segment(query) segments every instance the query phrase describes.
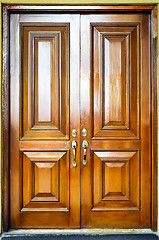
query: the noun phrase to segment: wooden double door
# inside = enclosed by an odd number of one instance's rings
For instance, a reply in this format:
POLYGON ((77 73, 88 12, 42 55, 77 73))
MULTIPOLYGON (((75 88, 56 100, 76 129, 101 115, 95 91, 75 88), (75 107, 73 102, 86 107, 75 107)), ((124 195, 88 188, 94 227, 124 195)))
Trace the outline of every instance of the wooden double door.
POLYGON ((11 228, 115 228, 151 228, 151 110, 150 106, 151 100, 150 88, 151 84, 150 65, 150 14, 133 13, 77 14, 69 13, 65 14, 57 13, 42 14, 11 14, 10 21, 10 224, 11 228), (88 146, 83 143, 86 139, 88 146))

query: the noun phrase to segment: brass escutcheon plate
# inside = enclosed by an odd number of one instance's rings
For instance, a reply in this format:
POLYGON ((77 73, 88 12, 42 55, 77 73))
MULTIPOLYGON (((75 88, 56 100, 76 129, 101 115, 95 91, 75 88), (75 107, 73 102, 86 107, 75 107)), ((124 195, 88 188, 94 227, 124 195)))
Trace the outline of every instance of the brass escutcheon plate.
POLYGON ((82 136, 87 136, 87 131, 84 127, 84 129, 82 129, 82 136))
POLYGON ((72 136, 75 137, 77 136, 77 131, 78 130, 74 129, 72 131, 72 136))

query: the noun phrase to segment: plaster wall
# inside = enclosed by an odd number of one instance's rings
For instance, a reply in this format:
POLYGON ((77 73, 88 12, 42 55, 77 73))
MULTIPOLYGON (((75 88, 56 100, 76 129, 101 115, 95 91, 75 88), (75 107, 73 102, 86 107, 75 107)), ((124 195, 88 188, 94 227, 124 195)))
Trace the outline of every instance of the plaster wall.
MULTIPOLYGON (((78 4, 89 4, 93 5, 107 4, 105 5, 120 4, 158 4, 158 21, 159 19, 159 0, 113 0, 75 0, 77 1, 71 0, 18 0, 0 0, 0 26, 2 26, 2 8, 2 4, 30 4, 28 5, 43 4, 48 5, 48 4, 52 5, 59 4, 78 4)), ((1 175, 0 178, 0 233, 1 231, 1 194, 2 190, 1 185, 1 175)), ((0 29, 0 57, 1 56, 2 40, 2 27, 0 29)), ((1 82, 1 76, 2 62, 1 57, 0 58, 0 84, 1 82)), ((159 97, 158 99, 158 126, 159 124, 159 97)), ((2 162, 1 159, 2 147, 0 147, 0 163, 2 162)), ((1 97, 0 99, 0 120, 1 118, 1 97)), ((158 57, 159 55, 159 36, 158 38, 158 57)), ((158 197, 159 195, 159 181, 158 183, 158 197)), ((159 92, 159 79, 158 81, 158 94, 159 92)), ((159 217, 158 218, 158 231, 159 229, 159 217)), ((158 34, 159 32, 159 20, 158 22, 158 34)), ((0 85, 0 97, 1 95, 1 83, 0 85)), ((0 122, 0 133, 1 131, 1 120, 0 122)), ((0 165, 0 176, 1 174, 1 163, 0 165)), ((158 67, 158 77, 159 75, 159 65, 158 67)), ((2 146, 1 141, 1 137, 0 140, 0 146, 2 146)), ((159 175, 159 166, 158 168, 158 177, 159 175)), ((159 151, 159 146, 158 148, 158 153, 159 151)), ((159 160, 158 158, 158 162, 159 164, 159 160)), ((158 216, 159 216, 159 212, 158 212, 158 216)), ((159 131, 158 134, 159 136, 159 131)), ((158 233, 159 235, 159 230, 158 233)), ((159 207, 158 210, 159 211, 159 207)))

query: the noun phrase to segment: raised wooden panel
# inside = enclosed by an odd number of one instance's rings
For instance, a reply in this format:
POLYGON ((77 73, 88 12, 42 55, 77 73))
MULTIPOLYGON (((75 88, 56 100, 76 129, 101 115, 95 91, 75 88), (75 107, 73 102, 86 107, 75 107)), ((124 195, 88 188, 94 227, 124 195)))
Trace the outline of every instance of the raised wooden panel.
POLYGON ((123 211, 130 210, 139 210, 140 208, 139 197, 140 199, 140 157, 139 150, 133 150, 128 151, 117 151, 119 150, 113 151, 107 150, 97 151, 93 151, 94 164, 93 177, 93 206, 92 211, 115 211, 119 210, 123 211))
POLYGON ((48 41, 44 39, 38 41, 37 48, 36 45, 36 40, 35 43, 35 49, 38 48, 38 55, 35 51, 36 64, 38 61, 38 84, 37 82, 38 88, 38 102, 37 100, 38 108, 38 122, 50 122, 51 120, 51 67, 52 63, 51 62, 51 46, 51 41, 48 41))
POLYGON ((129 161, 125 161, 127 162, 112 162, 114 163, 105 162, 104 168, 105 166, 104 177, 104 181, 105 185, 104 192, 103 196, 104 195, 103 199, 106 200, 125 200, 129 199, 129 161), (114 175, 116 180, 117 178, 117 181, 114 181, 114 175))
MULTIPOLYGON (((126 39, 124 38, 118 38, 120 37, 113 38, 105 37, 104 41, 105 47, 104 45, 105 53, 105 70, 104 68, 105 77, 104 75, 105 81, 104 90, 105 106, 103 103, 103 113, 105 113, 104 126, 125 126, 125 128, 129 128, 129 113, 128 111, 126 115, 126 110, 129 110, 129 108, 126 109, 126 104, 121 104, 124 103, 126 99, 125 90, 125 68, 123 72, 122 73, 122 68, 126 63, 125 51, 126 43, 126 39)), ((127 93, 127 99, 129 102, 129 96, 127 93)), ((130 104, 128 103, 127 103, 128 106, 130 104)))
POLYGON ((22 131, 21 135, 22 139, 69 139, 69 27, 66 23, 64 26, 31 26, 33 27, 25 26, 21 27, 22 43, 22 56, 23 62, 22 67, 23 71, 22 80, 23 84, 21 85, 22 89, 22 104, 23 108, 22 113, 23 118, 22 131))
POLYGON ((65 152, 23 152, 23 207, 21 211, 69 211, 69 156, 68 152, 64 151, 65 152))
POLYGON ((132 27, 122 26, 107 26, 93 25, 92 28, 93 33, 92 37, 93 71, 93 113, 94 117, 93 126, 93 139, 100 138, 124 138, 137 139, 140 137, 139 128, 139 66, 139 40, 138 25, 132 27), (134 68, 131 68, 132 64, 134 68))

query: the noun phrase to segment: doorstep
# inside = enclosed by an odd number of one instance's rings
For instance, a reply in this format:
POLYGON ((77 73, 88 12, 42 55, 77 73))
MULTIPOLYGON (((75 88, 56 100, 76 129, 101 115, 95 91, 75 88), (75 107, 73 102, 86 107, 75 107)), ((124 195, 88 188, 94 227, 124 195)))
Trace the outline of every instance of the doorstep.
POLYGON ((11 230, 7 232, 2 234, 1 237, 2 240, 55 240, 128 240, 157 240, 158 238, 157 234, 153 232, 149 229, 74 229, 76 230, 69 229, 65 230, 61 229, 27 229, 27 230, 20 229, 18 230, 11 230))

